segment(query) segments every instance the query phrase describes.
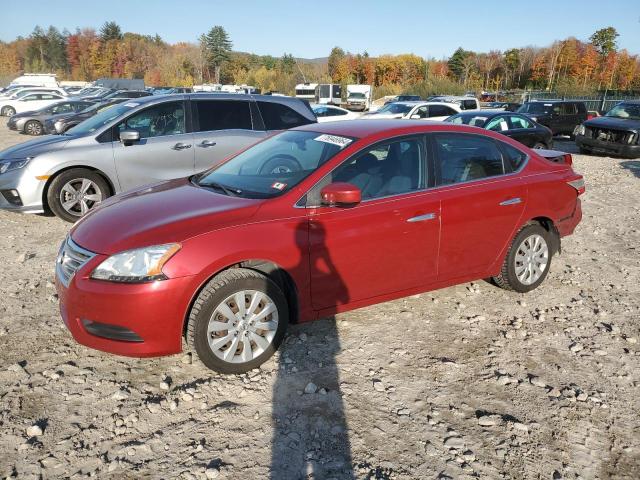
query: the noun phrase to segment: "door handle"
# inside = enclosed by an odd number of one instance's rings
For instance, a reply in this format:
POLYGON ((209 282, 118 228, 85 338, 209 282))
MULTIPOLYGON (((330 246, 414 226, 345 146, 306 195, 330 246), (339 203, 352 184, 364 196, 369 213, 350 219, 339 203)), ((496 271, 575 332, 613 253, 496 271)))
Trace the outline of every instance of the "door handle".
POLYGON ((188 149, 192 147, 192 145, 191 144, 187 144, 180 142, 178 143, 177 143, 172 147, 171 148, 175 150, 179 150, 188 149))
POLYGON ((198 144, 199 147, 206 148, 211 147, 216 145, 216 143, 215 141, 207 140, 203 140, 202 142, 198 144))
POLYGON ((434 213, 427 213, 429 214, 425 214, 413 217, 408 219, 407 222, 412 223, 430 220, 432 220, 436 218, 436 214, 434 213))
POLYGON ((521 198, 517 197, 500 202, 499 205, 501 206, 505 206, 518 204, 522 202, 521 198))

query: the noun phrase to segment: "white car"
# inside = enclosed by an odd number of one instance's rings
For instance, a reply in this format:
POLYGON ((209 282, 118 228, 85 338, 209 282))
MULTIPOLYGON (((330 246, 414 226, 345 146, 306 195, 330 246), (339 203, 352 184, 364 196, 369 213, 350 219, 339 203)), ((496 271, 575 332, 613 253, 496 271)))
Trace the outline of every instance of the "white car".
POLYGON ((355 113, 340 107, 327 105, 312 105, 311 107, 319 123, 344 120, 351 120, 362 117, 360 113, 355 113))
POLYGON ((5 116, 11 116, 17 113, 20 113, 28 111, 35 111, 65 99, 67 97, 59 93, 33 91, 35 92, 30 92, 18 98, 12 99, 6 99, 0 100, 0 115, 5 116))
POLYGON ((28 93, 35 92, 39 92, 56 93, 65 96, 68 94, 64 89, 56 87, 37 87, 31 86, 29 87, 21 87, 9 90, 1 95, 0 96, 0 101, 7 99, 16 99, 22 97, 28 93))
POLYGON ((391 118, 398 119, 418 119, 442 121, 452 115, 459 113, 461 109, 459 105, 440 102, 410 101, 412 102, 394 102, 386 105, 375 112, 368 113, 362 116, 363 119, 387 119, 391 118))

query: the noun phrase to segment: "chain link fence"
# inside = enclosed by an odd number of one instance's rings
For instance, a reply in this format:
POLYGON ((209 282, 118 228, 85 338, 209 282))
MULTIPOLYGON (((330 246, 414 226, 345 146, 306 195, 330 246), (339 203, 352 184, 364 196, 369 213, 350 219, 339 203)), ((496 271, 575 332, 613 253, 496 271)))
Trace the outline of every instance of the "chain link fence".
POLYGON ((640 100, 640 94, 634 93, 623 94, 612 92, 603 92, 598 94, 587 96, 581 96, 559 95, 553 92, 539 92, 532 91, 524 93, 524 101, 531 101, 536 100, 540 101, 549 100, 560 100, 583 101, 586 106, 588 111, 597 111, 602 114, 606 113, 614 106, 619 103, 626 100, 640 100))

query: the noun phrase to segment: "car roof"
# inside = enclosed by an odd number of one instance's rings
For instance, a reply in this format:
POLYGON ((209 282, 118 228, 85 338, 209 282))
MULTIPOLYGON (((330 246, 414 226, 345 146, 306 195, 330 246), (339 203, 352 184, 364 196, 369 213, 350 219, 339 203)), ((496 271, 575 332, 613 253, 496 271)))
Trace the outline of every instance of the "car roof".
POLYGON ((463 111, 457 114, 456 113, 456 117, 470 116, 480 116, 488 118, 486 119, 492 118, 496 116, 524 116, 521 114, 516 112, 512 112, 501 110, 485 109, 483 110, 469 110, 463 111))
POLYGON ((449 130, 454 129, 454 125, 437 121, 431 121, 425 120, 418 122, 414 120, 388 119, 380 119, 372 120, 357 119, 346 121, 338 121, 310 124, 292 129, 292 130, 317 132, 317 133, 358 138, 360 139, 386 132, 391 136, 397 135, 427 132, 433 130, 449 130))

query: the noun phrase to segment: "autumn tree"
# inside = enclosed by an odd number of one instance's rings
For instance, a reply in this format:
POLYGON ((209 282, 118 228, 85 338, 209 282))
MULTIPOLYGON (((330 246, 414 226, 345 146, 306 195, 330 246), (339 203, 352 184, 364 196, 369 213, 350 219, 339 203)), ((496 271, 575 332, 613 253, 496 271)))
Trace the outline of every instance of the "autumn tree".
POLYGON ((344 50, 339 47, 334 47, 331 51, 328 60, 328 73, 331 78, 335 81, 339 81, 341 76, 341 72, 339 72, 340 64, 345 58, 345 54, 344 50))

